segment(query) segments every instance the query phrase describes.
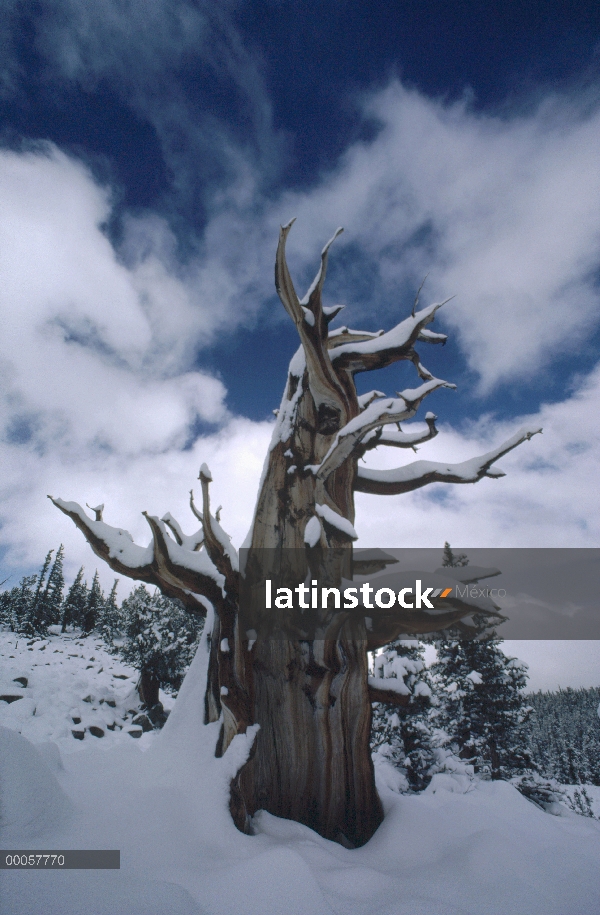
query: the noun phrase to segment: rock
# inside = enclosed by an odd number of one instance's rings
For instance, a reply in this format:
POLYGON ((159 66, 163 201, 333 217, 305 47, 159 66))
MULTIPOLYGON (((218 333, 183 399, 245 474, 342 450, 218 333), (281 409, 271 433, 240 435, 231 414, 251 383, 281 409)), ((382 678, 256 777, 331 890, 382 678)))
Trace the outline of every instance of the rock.
POLYGON ((140 714, 133 719, 133 724, 141 726, 143 731, 146 732, 153 730, 154 726, 149 718, 146 714, 140 714))
POLYGON ((109 700, 111 699, 107 700, 106 699, 106 704, 112 708, 115 708, 116 706, 116 701, 114 700, 109 700))
POLYGON ((90 726, 88 729, 90 733, 94 736, 98 738, 102 738, 104 735, 104 730, 101 728, 97 726, 90 726))
POLYGON ((83 700, 84 702, 91 703, 93 702, 91 695, 87 695, 83 700))
POLYGON ((81 718, 79 717, 72 717, 72 720, 74 724, 80 724, 81 722, 81 718))
POLYGON ((137 729, 134 729, 136 730, 130 729, 128 732, 131 736, 135 738, 139 738, 141 737, 143 732, 141 728, 137 729))
POLYGON ((169 713, 165 711, 161 702, 159 702, 150 709, 146 713, 154 728, 162 728, 166 722, 169 713))
POLYGON ((116 727, 116 722, 111 723, 113 724, 107 724, 107 728, 112 731, 114 731, 116 727))
POLYGON ((20 683, 23 688, 27 688, 28 684, 28 678, 24 676, 20 676, 22 677, 17 677, 13 679, 13 683, 14 682, 20 683))
POLYGON ((72 730, 72 735, 75 739, 82 740, 84 739, 85 731, 86 730, 72 730))
POLYGON ((0 701, 4 701, 10 704, 11 703, 18 700, 23 698, 23 695, 18 695, 4 694, 0 696, 0 701))
POLYGON ((126 675, 122 674, 113 674, 114 679, 115 678, 124 680, 130 678, 126 675))

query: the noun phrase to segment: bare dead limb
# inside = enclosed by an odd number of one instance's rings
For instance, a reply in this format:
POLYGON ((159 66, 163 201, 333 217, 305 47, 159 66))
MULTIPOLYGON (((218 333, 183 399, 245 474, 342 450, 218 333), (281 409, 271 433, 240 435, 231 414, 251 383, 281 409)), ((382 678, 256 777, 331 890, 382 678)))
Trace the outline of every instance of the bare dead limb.
POLYGON ((447 464, 429 461, 416 461, 392 470, 378 470, 362 467, 358 468, 354 490, 371 494, 394 495, 412 491, 434 482, 461 483, 474 483, 485 477, 498 478, 505 475, 501 470, 492 468, 495 461, 534 435, 542 432, 541 428, 529 429, 523 428, 497 448, 483 455, 455 464, 447 464))

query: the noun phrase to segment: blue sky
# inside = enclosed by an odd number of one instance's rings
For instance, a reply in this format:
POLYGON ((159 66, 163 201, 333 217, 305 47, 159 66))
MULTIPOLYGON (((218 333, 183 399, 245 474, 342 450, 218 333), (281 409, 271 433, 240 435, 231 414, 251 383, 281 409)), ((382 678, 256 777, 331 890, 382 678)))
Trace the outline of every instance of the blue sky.
MULTIPOLYGON (((96 565, 87 547, 45 499, 45 493, 107 506, 106 519, 147 540, 141 509, 187 518, 186 496, 202 460, 209 460, 225 526, 239 544, 246 533, 272 419, 298 339, 274 292, 273 262, 279 224, 298 217, 289 240, 289 263, 299 288, 312 280, 321 247, 339 224, 346 229, 332 249, 325 294, 328 304, 345 303, 342 322, 376 331, 404 318, 426 273, 423 303, 455 295, 433 327, 450 335, 446 347, 423 347, 424 363, 437 375, 458 384, 458 392, 438 391, 424 406, 438 413, 441 433, 418 457, 456 461, 491 448, 525 421, 540 421, 546 431, 502 462, 508 477, 470 487, 432 487, 407 497, 357 499, 357 525, 363 545, 458 546, 599 546, 598 479, 600 196, 600 10, 596 3, 367 2, 194 2, 190 0, 2 1, 0 101, 0 300, 4 329, 0 342, 1 420, 0 546, 7 575, 37 566, 48 548, 64 540, 71 567, 96 565)), ((415 383, 410 369, 396 367, 359 380, 359 389, 392 392, 415 383)), ((382 455, 378 467, 399 462, 397 456, 382 455)))

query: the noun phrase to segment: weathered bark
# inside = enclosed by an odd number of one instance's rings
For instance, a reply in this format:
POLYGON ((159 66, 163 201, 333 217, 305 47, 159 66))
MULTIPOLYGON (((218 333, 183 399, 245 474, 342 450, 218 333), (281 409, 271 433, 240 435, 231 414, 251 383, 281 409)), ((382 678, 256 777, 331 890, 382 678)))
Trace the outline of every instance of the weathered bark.
MULTIPOLYGON (((384 428, 412 417, 423 399, 435 389, 452 386, 431 376, 413 348, 417 340, 443 344, 445 336, 425 329, 441 305, 433 305, 412 314, 387 334, 340 329, 330 332, 327 325, 340 309, 322 307, 321 296, 331 240, 322 252, 321 267, 305 298, 298 300, 286 263, 285 244, 292 223, 282 228, 276 258, 275 283, 283 305, 297 327, 302 346, 292 360, 258 498, 241 576, 236 552, 209 507, 209 468, 201 467, 202 512, 190 504, 203 529, 188 537, 170 514, 161 519, 146 515, 154 541, 145 549, 135 546, 127 533, 105 525, 100 505, 93 522, 78 504, 52 500, 83 532, 93 549, 118 573, 157 585, 167 596, 180 598, 191 612, 204 613, 208 599, 216 614, 209 637, 209 669, 204 708, 204 723, 222 720, 216 755, 225 753, 232 739, 252 725, 260 725, 249 758, 232 782, 230 810, 238 828, 251 833, 251 817, 259 809, 306 824, 324 836, 351 847, 366 843, 384 816, 375 786, 369 743, 372 701, 406 701, 368 683, 367 651, 381 646, 365 628, 364 619, 341 612, 325 619, 322 639, 254 638, 240 626, 240 586, 259 591, 265 576, 265 551, 281 584, 297 585, 308 574, 333 587, 351 576, 355 491, 386 493, 407 492, 434 481, 470 482, 503 475, 491 467, 496 459, 540 430, 524 429, 497 450, 459 466, 417 462, 398 471, 376 472, 358 468, 358 460, 375 446, 411 448, 436 436, 435 415, 426 415, 427 432, 384 428), (355 373, 383 367, 401 359, 412 361, 423 384, 391 399, 376 391, 358 398, 354 381, 355 373), (286 567, 288 551, 297 559, 286 567)), ((456 624, 473 609, 450 599, 446 615, 411 614, 404 622, 397 615, 378 631, 391 641, 402 631, 425 632, 456 624)))

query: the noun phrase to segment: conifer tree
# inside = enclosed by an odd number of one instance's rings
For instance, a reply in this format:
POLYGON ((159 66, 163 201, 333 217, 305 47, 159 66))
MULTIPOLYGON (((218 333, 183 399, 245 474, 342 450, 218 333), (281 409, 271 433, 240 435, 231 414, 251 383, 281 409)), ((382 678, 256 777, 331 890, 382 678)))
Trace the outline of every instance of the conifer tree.
POLYGON ((122 658, 140 672, 138 691, 142 702, 147 709, 152 709, 159 703, 159 687, 179 688, 186 670, 194 656, 203 625, 185 611, 180 602, 165 597, 158 592, 150 594, 144 585, 140 585, 122 603, 125 642, 121 651, 122 658))
POLYGON ((87 606, 88 598, 88 591, 87 584, 83 579, 84 569, 82 565, 79 570, 73 583, 69 589, 62 608, 62 632, 65 632, 69 625, 78 626, 82 625, 87 606))
MULTIPOLYGON (((502 641, 495 632, 481 631, 478 636, 470 639, 441 640, 436 645, 438 658, 432 670, 438 685, 439 703, 433 714, 435 723, 445 729, 452 745, 459 756, 472 762, 476 771, 493 779, 507 778, 533 771, 534 767, 529 746, 528 725, 532 710, 526 703, 523 693, 527 680, 527 665, 516 659, 506 657, 500 647, 502 641)), ((469 561, 465 554, 456 555, 446 541, 442 565, 451 568, 466 567, 469 561)))
POLYGON ((82 633, 89 634, 95 629, 98 622, 104 606, 105 600, 99 581, 98 571, 96 569, 91 588, 87 597, 87 603, 82 622, 82 633))
POLYGON ((47 632, 47 628, 51 621, 46 604, 44 587, 52 556, 53 550, 49 550, 44 561, 42 568, 38 576, 34 595, 32 600, 26 613, 26 620, 23 632, 32 635, 45 635, 47 632))
POLYGON ((406 696, 406 704, 402 706, 398 704, 392 705, 380 702, 373 705, 372 733, 372 748, 375 754, 385 757, 397 767, 405 778, 407 789, 413 791, 424 790, 430 779, 430 770, 434 760, 432 744, 432 733, 428 718, 431 692, 431 687, 424 659, 424 645, 415 639, 398 639, 388 645, 375 657, 374 666, 375 682, 379 679, 395 678, 400 680, 398 692, 406 696))
POLYGON ((35 589, 38 579, 37 575, 23 577, 18 585, 3 594, 3 611, 5 624, 14 632, 33 635, 30 622, 31 610, 35 596, 35 589))
POLYGON ((116 578, 110 592, 104 603, 98 618, 97 629, 103 639, 111 651, 115 651, 114 640, 123 630, 124 621, 122 612, 117 603, 116 597, 118 582, 116 578))
POLYGON ((60 621, 64 587, 63 561, 64 555, 64 545, 60 544, 46 584, 43 597, 44 611, 51 624, 55 624, 60 621))

